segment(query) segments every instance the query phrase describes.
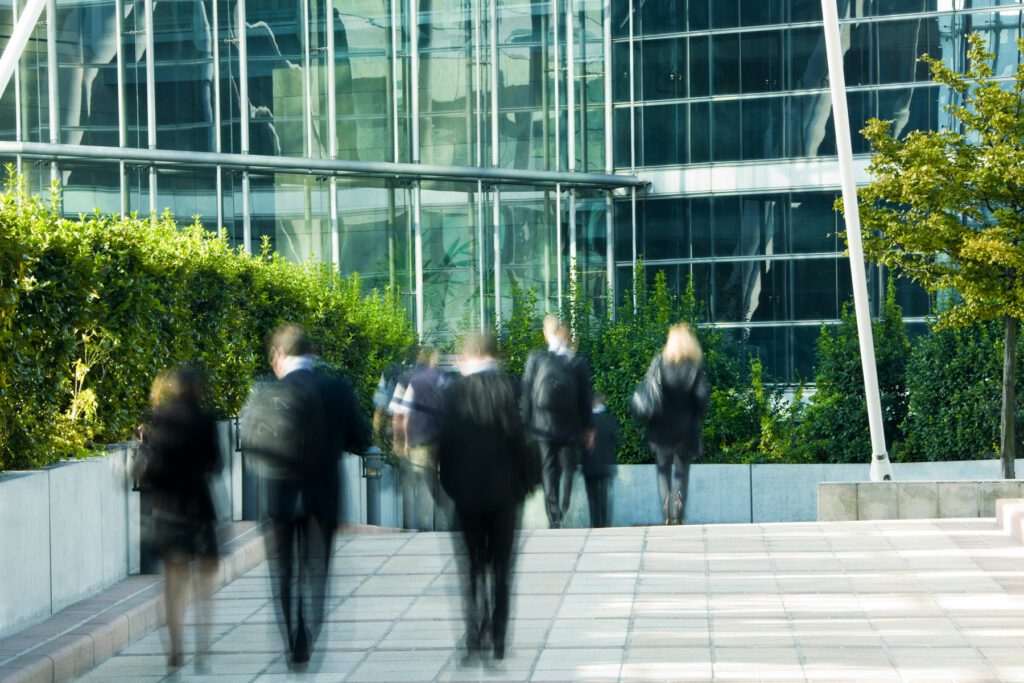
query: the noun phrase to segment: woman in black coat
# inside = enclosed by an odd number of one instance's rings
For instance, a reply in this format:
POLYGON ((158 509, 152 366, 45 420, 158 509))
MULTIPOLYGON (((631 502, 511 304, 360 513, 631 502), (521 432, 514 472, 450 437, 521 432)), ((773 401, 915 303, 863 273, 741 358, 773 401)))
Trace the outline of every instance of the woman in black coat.
POLYGON ((647 423, 647 442, 656 457, 659 494, 666 524, 683 524, 690 464, 701 455, 701 424, 708 405, 709 389, 702 363, 702 351, 694 332, 686 324, 678 324, 669 330, 666 346, 653 360, 643 382, 634 395, 632 406, 635 417, 647 423))
MULTIPOLYGON (((182 628, 190 579, 190 566, 193 559, 198 560, 198 594, 204 598, 210 595, 217 572, 218 548, 216 533, 216 515, 208 478, 221 468, 215 417, 202 407, 201 379, 195 370, 183 367, 161 373, 154 382, 151 391, 152 417, 142 429, 143 446, 146 453, 142 483, 152 489, 154 541, 165 565, 165 601, 170 643, 169 665, 176 668, 183 663, 182 628)), ((200 633, 199 645, 201 652, 208 643, 208 633, 200 633)), ((209 628, 210 619, 207 615, 198 622, 209 628)), ((204 599, 200 604, 208 609, 210 603, 204 599)))

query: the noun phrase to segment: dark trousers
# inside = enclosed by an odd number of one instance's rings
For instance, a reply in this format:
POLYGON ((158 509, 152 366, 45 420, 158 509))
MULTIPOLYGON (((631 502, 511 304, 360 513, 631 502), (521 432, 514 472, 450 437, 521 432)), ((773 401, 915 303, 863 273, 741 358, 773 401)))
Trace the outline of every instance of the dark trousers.
POLYGON ((564 517, 569 508, 572 490, 573 479, 577 463, 577 450, 576 445, 539 440, 538 445, 542 462, 542 481, 545 495, 547 516, 551 528, 560 528, 564 517))
POLYGON ((665 524, 683 524, 685 513, 685 505, 688 489, 689 471, 692 458, 691 449, 685 444, 661 445, 650 443, 650 447, 656 459, 659 493, 665 517, 665 524))
POLYGON ((609 492, 611 485, 611 477, 604 476, 585 477, 585 482, 589 508, 591 526, 595 528, 603 528, 609 526, 610 515, 609 492))
POLYGON ((465 610, 468 650, 479 650, 485 637, 490 635, 496 656, 503 656, 510 609, 510 573, 512 562, 516 510, 514 506, 501 507, 491 510, 456 506, 456 511, 466 546, 468 566, 466 571, 465 588, 466 595, 465 610), (488 590, 488 574, 490 574, 490 590, 488 590))
POLYGON ((270 482, 268 511, 271 521, 275 552, 271 562, 277 576, 271 581, 283 636, 288 649, 293 654, 311 651, 324 622, 329 574, 329 565, 337 523, 335 519, 320 513, 313 499, 315 495, 298 482, 280 480, 270 482))

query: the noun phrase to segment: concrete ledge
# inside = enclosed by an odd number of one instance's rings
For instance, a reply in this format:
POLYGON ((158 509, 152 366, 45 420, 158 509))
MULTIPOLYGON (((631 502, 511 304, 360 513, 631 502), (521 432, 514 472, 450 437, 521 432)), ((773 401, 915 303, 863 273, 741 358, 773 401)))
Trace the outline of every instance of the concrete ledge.
POLYGON ((1024 495, 1020 482, 1013 480, 971 480, 967 481, 821 482, 818 486, 818 521, 845 521, 901 519, 977 518, 996 516, 996 500, 1014 498, 1024 495))
POLYGON ((1009 535, 1024 543, 1024 499, 1018 498, 1011 499, 1001 499, 996 502, 996 516, 997 526, 1009 535))
MULTIPOLYGON (((0 641, 0 683, 53 683, 70 680, 90 670, 134 642, 163 625, 164 621, 163 588, 162 578, 155 576, 136 576, 127 579, 89 599, 70 605, 42 623, 0 641)), ((229 525, 222 531, 222 555, 217 587, 225 585, 266 559, 266 549, 259 524, 242 522, 229 525)))

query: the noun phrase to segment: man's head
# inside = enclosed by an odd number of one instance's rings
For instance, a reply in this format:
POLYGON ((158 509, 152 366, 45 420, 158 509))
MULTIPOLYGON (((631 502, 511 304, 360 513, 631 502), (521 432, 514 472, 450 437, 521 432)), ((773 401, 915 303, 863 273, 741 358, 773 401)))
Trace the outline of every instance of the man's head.
POLYGON ((312 344, 303 327, 295 323, 284 323, 275 329, 270 336, 267 346, 268 362, 278 379, 284 376, 285 360, 290 357, 296 357, 309 355, 313 353, 312 344))
POLYGON ((568 345, 569 335, 568 328, 562 324, 558 317, 554 315, 548 315, 544 318, 543 331, 546 340, 549 345, 559 344, 564 345, 568 345))
POLYGON ((417 364, 433 368, 437 367, 440 361, 440 352, 435 348, 427 346, 421 346, 417 355, 417 364))
POLYGON ((484 332, 474 332, 467 336, 462 346, 462 357, 466 360, 474 360, 493 359, 497 357, 497 343, 496 338, 492 334, 484 332))

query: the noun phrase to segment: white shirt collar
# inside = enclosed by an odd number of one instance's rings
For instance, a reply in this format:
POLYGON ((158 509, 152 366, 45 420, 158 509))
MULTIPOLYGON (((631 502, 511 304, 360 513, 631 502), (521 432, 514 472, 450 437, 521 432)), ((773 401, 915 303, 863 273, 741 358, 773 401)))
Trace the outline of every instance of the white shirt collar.
POLYGON ((548 347, 549 352, 559 355, 562 355, 568 357, 572 357, 573 353, 571 349, 560 339, 549 342, 548 347))
POLYGON ((606 408, 605 404, 600 404, 592 408, 592 414, 601 414, 606 412, 606 408))
POLYGON ((484 358, 480 359, 469 359, 462 361, 459 368, 460 372, 464 377, 486 371, 498 369, 498 364, 496 360, 492 358, 484 358))
POLYGON ((305 355, 303 356, 287 356, 281 361, 282 365, 282 370, 281 379, 292 372, 299 370, 313 370, 313 355, 305 355))

